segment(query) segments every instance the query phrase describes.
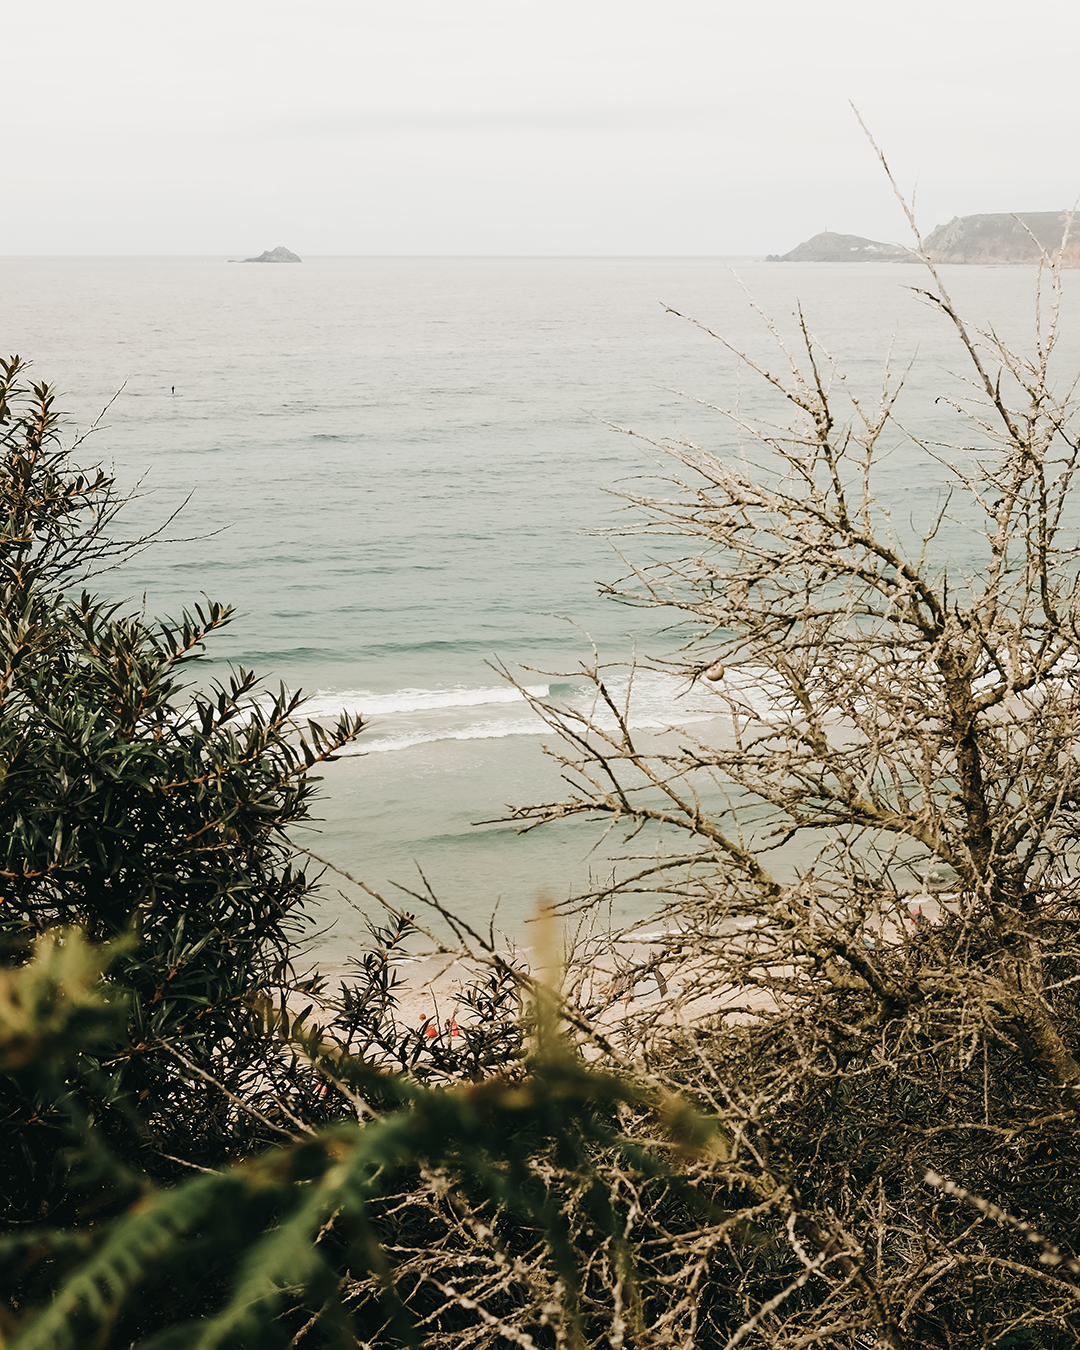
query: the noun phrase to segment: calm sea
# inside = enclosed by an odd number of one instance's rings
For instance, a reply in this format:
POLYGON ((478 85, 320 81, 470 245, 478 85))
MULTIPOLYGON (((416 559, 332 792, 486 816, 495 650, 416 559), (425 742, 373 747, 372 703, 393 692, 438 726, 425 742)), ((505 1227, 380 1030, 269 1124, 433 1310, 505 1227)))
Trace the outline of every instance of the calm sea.
MULTIPOLYGON (((621 576, 623 565, 602 531, 626 517, 611 491, 657 475, 658 453, 646 442, 675 437, 733 453, 739 437, 712 404, 764 415, 778 411, 720 342, 663 307, 690 314, 779 372, 783 365, 746 292, 791 335, 798 303, 819 340, 842 363, 848 390, 873 398, 888 359, 898 377, 914 359, 899 406, 900 419, 921 438, 971 440, 936 394, 955 385, 964 361, 947 323, 912 290, 925 282, 918 268, 894 265, 782 265, 720 259, 308 259, 300 266, 235 266, 219 258, 0 259, 0 347, 32 359, 36 375, 56 383, 75 431, 101 421, 80 456, 108 464, 136 495, 127 513, 132 534, 164 522, 183 504, 165 539, 99 584, 108 594, 168 615, 206 595, 236 605, 238 619, 210 648, 207 677, 237 662, 310 693, 312 713, 359 709, 371 724, 353 752, 327 770, 315 849, 392 898, 424 876, 448 907, 516 933, 542 892, 561 897, 603 866, 608 845, 588 823, 518 835, 493 821, 510 805, 550 798, 561 790, 537 718, 489 663, 506 662, 529 687, 573 703, 586 697, 579 669, 595 644, 605 661, 672 650, 660 617, 598 599, 596 582, 621 576)), ((1031 268, 948 268, 945 276, 972 317, 1030 348, 1035 273, 1031 268)), ((940 499, 941 470, 895 432, 879 485, 898 522, 918 522, 940 499)), ((639 682, 633 720, 645 727, 709 720, 707 700, 681 698, 679 686, 652 675, 639 682)), ((324 956, 336 962, 355 949, 364 921, 329 881, 319 911, 324 956)), ((634 560, 658 546, 622 540, 634 560)), ((1078 278, 1065 276, 1070 310, 1078 278)), ((1080 354, 1074 322, 1067 349, 1080 354)))

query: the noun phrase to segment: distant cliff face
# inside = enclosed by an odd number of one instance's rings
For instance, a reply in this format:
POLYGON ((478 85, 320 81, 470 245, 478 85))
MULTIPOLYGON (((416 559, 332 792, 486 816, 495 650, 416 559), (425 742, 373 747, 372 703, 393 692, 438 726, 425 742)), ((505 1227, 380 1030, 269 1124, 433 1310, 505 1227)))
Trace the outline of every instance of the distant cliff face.
POLYGON ((298 256, 283 246, 279 246, 273 249, 265 251, 258 257, 243 259, 242 262, 263 263, 298 263, 302 261, 298 256))
POLYGON ((1075 222, 1063 252, 1061 246, 1069 213, 1060 212, 1000 213, 956 217, 946 224, 937 226, 924 241, 925 249, 934 262, 970 264, 1005 264, 1038 262, 1041 247, 1051 257, 1061 253, 1061 263, 1066 266, 1080 266, 1080 218, 1075 222))
POLYGON ((825 231, 800 244, 785 255, 768 255, 765 261, 780 262, 841 262, 864 261, 897 261, 909 257, 909 251, 899 246, 878 242, 857 236, 825 231))

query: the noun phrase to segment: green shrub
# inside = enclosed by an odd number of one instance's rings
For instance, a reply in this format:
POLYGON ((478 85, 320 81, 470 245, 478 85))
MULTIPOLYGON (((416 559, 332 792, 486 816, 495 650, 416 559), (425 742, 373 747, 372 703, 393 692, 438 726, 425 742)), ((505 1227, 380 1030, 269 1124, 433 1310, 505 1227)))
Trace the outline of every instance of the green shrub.
MULTIPOLYGON (((263 1005, 282 998, 292 978, 289 944, 312 882, 296 865, 284 831, 307 816, 315 784, 311 771, 359 733, 360 719, 345 717, 332 730, 297 722, 298 696, 263 696, 253 675, 242 670, 212 689, 185 688, 189 668, 232 611, 209 601, 174 622, 151 622, 83 589, 94 571, 147 542, 112 537, 122 500, 110 476, 78 471, 62 441, 51 389, 27 383, 17 357, 0 364, 0 956, 17 965, 42 933, 78 925, 95 944, 129 936, 112 967, 128 998, 127 1028, 104 1055, 88 1047, 69 1063, 67 1086, 130 1165, 156 1176, 176 1175, 178 1162, 213 1166, 273 1136, 251 1111, 238 1111, 207 1074, 253 1108, 278 1099, 287 1067, 275 1052, 263 1005)), ((61 1154, 67 1115, 47 1096, 6 1080, 0 1084, 0 1182, 9 1220, 32 1221, 74 1202, 61 1154)))

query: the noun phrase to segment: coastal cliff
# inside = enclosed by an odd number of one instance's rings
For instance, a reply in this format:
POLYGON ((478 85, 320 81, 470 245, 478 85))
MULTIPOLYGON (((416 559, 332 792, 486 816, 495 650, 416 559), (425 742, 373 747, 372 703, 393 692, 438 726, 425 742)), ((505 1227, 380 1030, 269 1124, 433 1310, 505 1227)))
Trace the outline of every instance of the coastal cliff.
POLYGON ((1080 267, 1080 219, 1069 232, 1070 238, 1062 251, 1062 243, 1069 217, 1066 211, 981 214, 954 218, 946 224, 937 226, 924 241, 927 254, 936 263, 988 264, 1037 263, 1043 250, 1052 257, 1060 253, 1062 265, 1080 267))

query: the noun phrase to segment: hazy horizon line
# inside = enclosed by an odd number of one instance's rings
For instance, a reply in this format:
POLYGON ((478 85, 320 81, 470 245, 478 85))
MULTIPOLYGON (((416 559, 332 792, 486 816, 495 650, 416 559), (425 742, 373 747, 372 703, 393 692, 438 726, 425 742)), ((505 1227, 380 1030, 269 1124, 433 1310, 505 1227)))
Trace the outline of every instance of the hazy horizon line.
MULTIPOLYGON (((695 253, 652 253, 638 252, 600 253, 578 252, 556 253, 498 252, 476 253, 323 253, 307 252, 301 260, 354 258, 359 259, 418 260, 602 260, 606 259, 721 260, 750 260, 765 259, 765 250, 751 252, 695 253)), ((0 254, 0 261, 31 260, 47 260, 167 258, 218 259, 236 263, 259 262, 258 258, 241 258, 232 256, 225 251, 200 252, 20 253, 0 254)), ((293 264, 272 262, 262 265, 274 267, 287 267, 293 264)))

